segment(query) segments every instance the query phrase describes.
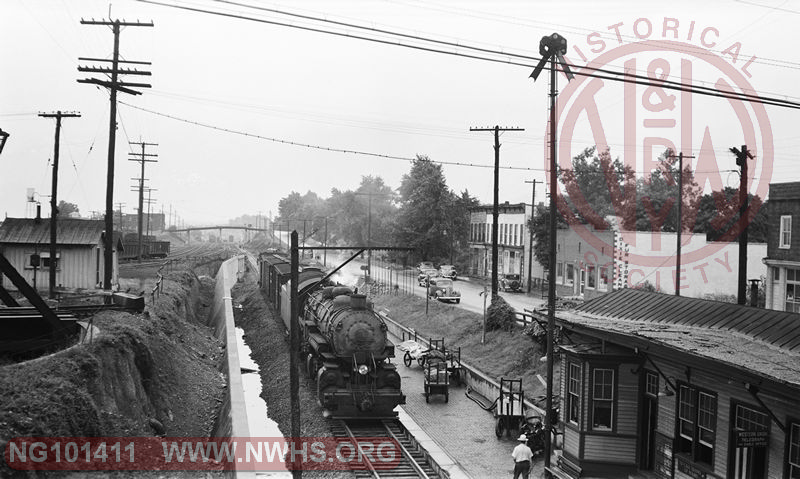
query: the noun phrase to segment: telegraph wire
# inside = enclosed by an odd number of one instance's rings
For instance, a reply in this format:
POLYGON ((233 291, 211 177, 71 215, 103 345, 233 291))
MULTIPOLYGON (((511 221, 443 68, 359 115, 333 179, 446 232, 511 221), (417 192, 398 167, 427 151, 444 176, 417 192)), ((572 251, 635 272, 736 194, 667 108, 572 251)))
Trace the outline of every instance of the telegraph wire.
MULTIPOLYGON (((689 85, 669 80, 653 79, 630 73, 585 66, 576 68, 572 72, 577 75, 609 80, 618 82, 665 88, 666 89, 741 101, 746 100, 750 102, 795 109, 800 109, 800 103, 776 98, 762 97, 755 94, 730 92, 697 85, 689 85), (589 72, 589 70, 608 74, 604 75, 589 72), (612 76, 607 75, 621 75, 623 78, 612 76)), ((209 10, 201 8, 160 2, 155 0, 136 0, 140 2, 179 9, 262 23, 343 37, 396 46, 459 57, 528 68, 534 68, 535 64, 503 59, 493 58, 453 51, 444 50, 432 47, 402 43, 400 40, 388 40, 352 34, 348 32, 339 32, 316 27, 304 26, 238 14, 209 10)), ((479 51, 484 49, 456 43, 439 41, 420 37, 421 41, 436 43, 463 48, 474 49, 479 51)), ((496 51, 496 55, 534 60, 539 59, 518 54, 496 51)), ((376 30, 369 27, 357 27, 368 30, 376 30)), ((407 34, 395 34, 400 37, 407 34)), ((551 69, 546 66, 545 70, 551 69)))
MULTIPOLYGON (((242 136, 259 139, 282 144, 338 153, 349 154, 412 162, 418 158, 405 157, 385 154, 325 146, 299 142, 255 134, 186 119, 133 105, 123 101, 119 101, 119 103, 135 109, 159 116, 193 125, 242 136)), ((431 162, 445 165, 464 166, 494 169, 494 165, 486 165, 469 163, 431 160, 431 162)), ((538 168, 506 166, 500 168, 509 170, 530 171, 545 171, 544 168, 538 168)))

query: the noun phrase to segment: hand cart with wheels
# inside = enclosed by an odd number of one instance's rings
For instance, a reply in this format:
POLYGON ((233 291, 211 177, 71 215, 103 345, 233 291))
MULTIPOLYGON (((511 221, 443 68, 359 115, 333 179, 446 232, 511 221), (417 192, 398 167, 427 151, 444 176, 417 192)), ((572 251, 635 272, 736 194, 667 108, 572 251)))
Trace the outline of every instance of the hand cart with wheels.
POLYGON ((522 379, 509 379, 501 378, 500 385, 500 392, 496 403, 495 414, 496 421, 495 432, 497 438, 501 438, 504 432, 510 437, 515 436, 526 422, 523 402, 524 394, 522 388, 522 379))
POLYGON ((433 359, 426 364, 424 383, 424 390, 426 402, 430 402, 430 396, 438 394, 445 396, 445 402, 449 402, 449 375, 446 364, 443 360, 433 359))
POLYGON ((453 382, 457 386, 461 385, 463 369, 461 362, 461 348, 459 347, 455 349, 445 350, 445 361, 448 373, 453 382))
POLYGON ((444 347, 444 339, 429 339, 430 347, 426 347, 418 342, 416 332, 413 336, 409 335, 409 338, 397 345, 397 348, 404 352, 403 361, 406 367, 410 367, 415 359, 419 365, 424 368, 427 361, 431 358, 435 358, 444 360, 445 356, 444 347))

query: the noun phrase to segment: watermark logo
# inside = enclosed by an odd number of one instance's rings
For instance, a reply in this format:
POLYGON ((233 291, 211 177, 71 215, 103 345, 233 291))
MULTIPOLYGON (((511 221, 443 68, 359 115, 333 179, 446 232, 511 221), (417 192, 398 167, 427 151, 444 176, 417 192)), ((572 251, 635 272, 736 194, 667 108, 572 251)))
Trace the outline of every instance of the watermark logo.
POLYGON ((397 467, 402 459, 402 448, 395 439, 386 437, 365 437, 356 439, 325 437, 284 438, 280 437, 230 438, 148 437, 17 437, 6 443, 3 458, 8 467, 18 470, 50 470, 73 471, 124 470, 149 471, 174 470, 197 471, 224 471, 228 470, 253 471, 314 470, 391 470, 397 467))
MULTIPOLYGON (((575 182, 565 181, 558 194, 568 196, 571 206, 560 200, 557 206, 574 231, 597 251, 618 251, 626 256, 615 258, 614 281, 621 286, 632 286, 647 279, 673 291, 676 274, 681 274, 681 289, 688 288, 687 278, 708 284, 711 270, 718 262, 732 275, 725 240, 734 241, 749 220, 731 221, 738 217, 716 218, 713 225, 729 224, 729 229, 721 234, 722 242, 706 242, 704 234, 690 234, 697 218, 697 203, 691 204, 683 199, 681 271, 668 273, 672 281, 660 277, 659 269, 674 269, 677 246, 674 234, 661 233, 661 228, 677 201, 677 182, 658 156, 666 150, 684 154, 684 169, 689 165, 700 191, 722 191, 727 185, 738 189, 739 177, 731 168, 736 168, 728 147, 746 145, 756 158, 749 163, 747 192, 766 198, 772 174, 773 140, 768 116, 763 104, 746 100, 696 95, 700 89, 752 95, 758 95, 749 80, 755 56, 744 57, 741 44, 718 45, 718 28, 671 18, 654 21, 641 17, 630 24, 619 23, 608 27, 605 33, 595 32, 570 45, 567 57, 577 71, 596 71, 596 76, 578 75, 564 87, 558 98, 558 168, 572 169, 572 159, 586 147, 596 145, 598 153, 620 158, 624 166, 646 181, 655 170, 661 170, 676 190, 673 200, 654 206, 647 197, 637 197, 635 182, 621 185, 611 171, 606 171, 605 185, 594 184, 593 188, 607 188, 620 232, 613 240, 582 223, 579 217, 596 219, 603 216, 575 182), (637 204, 646 211, 650 230, 646 235, 624 226, 636 225, 637 204), (609 72, 622 70, 629 74, 626 82, 615 82, 609 72), (634 42, 624 43, 623 35, 634 37, 634 42), (668 84, 679 89, 665 88, 668 84)), ((751 220, 756 212, 751 204, 745 217, 751 220)))

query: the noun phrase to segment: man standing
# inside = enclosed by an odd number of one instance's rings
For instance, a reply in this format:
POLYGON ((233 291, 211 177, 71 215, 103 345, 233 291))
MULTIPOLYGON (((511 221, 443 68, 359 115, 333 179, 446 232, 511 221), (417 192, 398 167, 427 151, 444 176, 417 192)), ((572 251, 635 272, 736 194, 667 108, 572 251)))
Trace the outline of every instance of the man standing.
POLYGON ((517 441, 521 442, 516 446, 512 452, 512 456, 515 462, 514 471, 514 479, 522 478, 523 479, 529 479, 529 475, 531 466, 531 462, 533 454, 531 450, 527 445, 527 437, 525 434, 521 434, 517 441))

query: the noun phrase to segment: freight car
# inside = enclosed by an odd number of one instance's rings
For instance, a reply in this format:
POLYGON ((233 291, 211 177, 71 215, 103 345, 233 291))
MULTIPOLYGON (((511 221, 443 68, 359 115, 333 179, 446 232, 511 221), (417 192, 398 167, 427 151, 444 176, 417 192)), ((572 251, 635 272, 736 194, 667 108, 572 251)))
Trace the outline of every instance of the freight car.
MULTIPOLYGON (((169 255, 171 243, 168 241, 152 241, 142 242, 142 258, 164 258, 169 255)), ((126 241, 123 242, 123 252, 119 259, 126 260, 137 259, 139 256, 139 241, 126 241)))
MULTIPOLYGON (((393 410, 397 405, 406 403, 402 392, 400 376, 391 360, 394 355, 394 345, 387 339, 387 327, 384 321, 372 308, 365 295, 356 294, 351 288, 338 285, 319 285, 325 273, 318 268, 306 267, 298 274, 298 316, 295 320, 295 326, 301 328, 301 357, 304 361, 306 372, 316 383, 318 401, 323 407, 327 416, 336 418, 387 417, 397 416, 393 410)), ((281 287, 280 309, 282 318, 288 329, 291 318, 290 288, 292 282, 286 282, 281 287)))

